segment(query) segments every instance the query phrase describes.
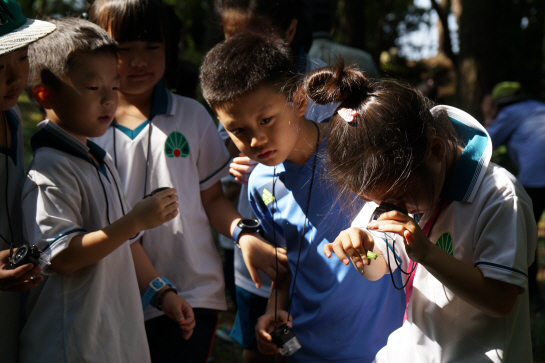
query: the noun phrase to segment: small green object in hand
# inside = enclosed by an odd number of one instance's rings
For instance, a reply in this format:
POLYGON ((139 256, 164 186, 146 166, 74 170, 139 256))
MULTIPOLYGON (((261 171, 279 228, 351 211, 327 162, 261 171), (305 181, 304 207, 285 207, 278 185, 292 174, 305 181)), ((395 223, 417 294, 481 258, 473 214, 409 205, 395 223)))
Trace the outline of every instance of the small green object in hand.
POLYGON ((379 256, 377 254, 373 252, 368 250, 366 255, 368 259, 375 259, 379 256))

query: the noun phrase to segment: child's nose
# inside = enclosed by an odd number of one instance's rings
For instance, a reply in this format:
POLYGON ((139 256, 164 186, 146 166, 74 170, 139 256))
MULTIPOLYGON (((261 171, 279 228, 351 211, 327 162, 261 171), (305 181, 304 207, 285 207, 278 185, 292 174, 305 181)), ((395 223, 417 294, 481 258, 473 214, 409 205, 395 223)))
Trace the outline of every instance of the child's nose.
POLYGON ((255 148, 265 144, 266 142, 266 138, 264 133, 253 133, 251 136, 250 142, 250 146, 255 148))
POLYGON ((138 54, 136 54, 131 60, 131 66, 136 68, 143 67, 147 65, 147 60, 142 55, 138 54))

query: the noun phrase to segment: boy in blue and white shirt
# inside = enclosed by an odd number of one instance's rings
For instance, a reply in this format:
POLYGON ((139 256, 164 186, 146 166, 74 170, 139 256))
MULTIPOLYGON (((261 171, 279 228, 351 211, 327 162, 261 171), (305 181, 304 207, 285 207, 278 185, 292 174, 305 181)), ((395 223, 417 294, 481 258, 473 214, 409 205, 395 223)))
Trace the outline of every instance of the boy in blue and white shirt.
MULTIPOLYGON (((363 283, 357 271, 348 271, 340 261, 332 263, 321 253, 323 244, 331 242, 350 222, 334 190, 329 189, 323 174, 324 168, 323 160, 319 156, 327 140, 327 122, 318 124, 304 118, 308 103, 289 87, 291 60, 284 43, 253 34, 238 34, 213 48, 202 63, 201 81, 204 95, 239 150, 252 159, 261 163, 252 172, 249 182, 249 196, 252 208, 260 221, 271 244, 287 248, 288 262, 294 279, 279 277, 275 282, 266 312, 257 322, 256 331, 259 349, 263 354, 273 354, 279 351, 277 346, 271 342, 271 333, 275 327, 289 322, 303 347, 287 359, 291 362, 370 362, 380 347, 386 343, 387 336, 401 324, 404 307, 404 296, 394 290, 388 277, 373 285, 363 283)), ((396 279, 400 280, 399 273, 395 273, 396 279)))

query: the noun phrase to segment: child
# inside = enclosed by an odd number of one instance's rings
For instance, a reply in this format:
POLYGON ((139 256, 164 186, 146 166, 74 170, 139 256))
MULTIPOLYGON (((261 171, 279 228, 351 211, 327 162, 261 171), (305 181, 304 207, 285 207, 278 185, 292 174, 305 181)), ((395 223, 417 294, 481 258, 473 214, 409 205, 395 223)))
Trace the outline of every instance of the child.
POLYGON ((286 247, 293 280, 286 283, 279 278, 275 281, 267 309, 255 328, 260 351, 265 354, 278 353, 278 348, 272 343, 270 334, 275 327, 288 321, 288 311, 293 318, 293 329, 302 347, 289 361, 309 361, 370 362, 391 331, 400 326, 403 312, 403 297, 395 293, 388 279, 384 279, 373 289, 371 283, 362 285, 357 271, 348 270, 340 263, 331 263, 320 253, 324 244, 332 241, 349 222, 336 195, 323 177, 323 162, 318 156, 325 146, 327 137, 327 123, 317 124, 305 118, 306 100, 293 93, 288 81, 292 79, 290 55, 284 42, 251 33, 241 33, 217 45, 206 55, 201 70, 201 83, 204 97, 217 114, 220 120, 239 150, 252 159, 261 163, 252 172, 249 182, 249 195, 252 208, 263 226, 269 241, 280 247, 286 247), (364 289, 355 289, 356 284, 364 289))
POLYGON ((356 267, 365 271, 363 276, 372 281, 400 266, 409 273, 406 288, 408 305, 404 325, 389 336, 387 345, 376 355, 376 362, 532 362, 527 281, 527 269, 532 261, 537 237, 530 199, 518 181, 504 169, 490 162, 491 142, 484 128, 474 119, 463 111, 447 106, 432 107, 432 102, 412 87, 388 80, 380 84, 371 82, 357 70, 343 68, 342 64, 337 68, 329 67, 310 74, 305 81, 306 94, 317 102, 341 101, 339 114, 332 119, 328 148, 332 175, 341 189, 353 192, 366 201, 391 203, 416 218, 399 211, 384 212, 377 221, 367 224, 376 204, 368 203, 353 224, 354 228, 342 232, 335 242, 324 247, 324 253, 329 257, 334 253, 347 265, 349 256, 356 267), (381 256, 375 261, 367 259, 365 250, 372 250, 381 256), (394 249, 395 255, 386 251, 394 249))
MULTIPOLYGON (((312 42, 312 35, 309 20, 306 15, 306 6, 304 0, 282 0, 278 1, 260 0, 215 0, 214 6, 226 39, 238 33, 250 30, 258 33, 283 39, 289 44, 291 63, 291 70, 300 77, 304 74, 312 70, 326 65, 322 60, 309 57, 307 53, 312 42)), ((237 298, 239 303, 235 324, 230 335, 244 347, 243 355, 245 363, 254 363, 274 362, 274 357, 262 355, 258 352, 254 328, 258 318, 264 313, 270 292, 272 280, 263 274, 256 275, 245 266, 241 250, 235 249, 234 255, 237 298), (260 287, 256 287, 254 282, 257 277, 260 287)), ((230 171, 242 185, 238 206, 238 210, 244 218, 255 218, 248 201, 247 178, 256 163, 244 155, 239 155, 240 151, 234 146, 228 134, 220 123, 219 128, 220 134, 234 158, 230 171)), ((319 122, 330 117, 336 109, 336 105, 318 105, 310 102, 305 115, 307 119, 319 122)))
MULTIPOLYGON (((193 362, 207 362, 218 320, 218 310, 226 310, 225 291, 221 261, 212 236, 211 227, 230 238, 241 217, 223 193, 220 179, 228 173, 230 158, 218 135, 214 123, 204 107, 194 100, 174 95, 160 83, 165 69, 165 48, 169 45, 164 36, 168 32, 163 22, 164 6, 159 0, 142 0, 118 1, 98 0, 89 8, 90 19, 108 31, 120 44, 118 71, 120 78, 119 106, 115 115, 115 120, 104 136, 96 140, 112 155, 118 169, 129 203, 138 200, 155 188, 169 186, 176 187, 183 207, 178 216, 171 222, 147 232, 143 239, 143 247, 155 267, 179 288, 179 294, 191 304, 195 311, 196 329, 191 339, 185 341, 178 326, 156 309, 150 307, 145 311, 146 327, 153 362, 167 362, 185 360, 193 362)), ((270 247, 252 234, 241 236, 242 249, 253 243, 270 247)), ((270 260, 271 270, 275 260, 270 260)))
POLYGON ((126 204, 118 175, 110 156, 87 137, 100 137, 107 129, 116 111, 119 80, 117 73, 117 44, 99 27, 81 18, 50 19, 58 27, 56 32, 32 45, 29 50, 31 62, 27 93, 45 112, 47 119, 40 124, 41 129, 33 136, 31 142, 35 153, 23 190, 24 227, 27 240, 36 245, 51 257, 50 274, 40 291, 33 290, 29 300, 33 305, 21 336, 20 362, 30 362, 38 359, 48 362, 150 362, 143 321, 142 305, 149 299, 161 306, 190 336, 194 325, 191 307, 176 294, 171 284, 158 276, 138 241, 141 230, 156 227, 176 216, 178 204, 174 189, 165 190, 136 203, 132 211, 126 204), (150 282, 150 286, 140 302, 138 288, 145 290, 150 282))
POLYGON ((0 342, 0 356, 4 362, 16 362, 18 342, 20 294, 15 292, 31 289, 44 278, 40 276, 30 279, 40 272, 40 268, 29 263, 12 270, 5 269, 14 248, 23 245, 21 197, 22 184, 24 176, 23 138, 21 116, 16 103, 23 90, 28 78, 29 66, 27 54, 29 44, 54 31, 55 26, 50 23, 27 18, 22 14, 20 5, 14 0, 1 0, 0 5, 2 21, 0 27, 0 91, 2 95, 0 103, 1 112, 0 117, 0 222, 0 250, 10 248, 0 252, 0 315, 0 329, 3 333, 3 338, 0 342))

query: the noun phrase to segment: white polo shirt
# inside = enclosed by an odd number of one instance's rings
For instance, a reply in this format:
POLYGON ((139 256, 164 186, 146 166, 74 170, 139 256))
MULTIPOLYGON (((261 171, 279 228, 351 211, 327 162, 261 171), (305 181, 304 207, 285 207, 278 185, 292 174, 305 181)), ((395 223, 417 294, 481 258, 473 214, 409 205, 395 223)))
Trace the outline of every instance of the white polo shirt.
MULTIPOLYGON (((31 290, 29 301, 28 320, 22 332, 20 358, 21 362, 34 362, 38 360, 45 362, 149 362, 150 358, 144 324, 142 308, 130 246, 129 240, 100 261, 68 275, 61 276, 48 269, 49 275, 41 287, 31 290)), ((42 128, 33 136, 31 141, 35 154, 23 188, 23 206, 25 237, 30 244, 35 244, 54 259, 57 254, 67 248, 73 237, 98 230, 123 216, 130 208, 124 201, 120 180, 110 157, 99 147, 90 141, 85 145, 52 122, 47 120, 38 125, 42 128), (89 152, 99 161, 100 166, 95 165, 89 156, 89 152)))
MULTIPOLYGON (((463 263, 480 268, 484 276, 519 286, 525 290, 518 297, 512 312, 503 318, 493 318, 462 300, 440 282, 420 264, 416 270, 405 323, 402 327, 391 334, 387 345, 376 355, 376 362, 532 362, 532 350, 530 334, 529 306, 527 284, 527 270, 534 258, 537 236, 531 201, 518 181, 506 170, 490 162, 491 142, 484 128, 472 117, 463 111, 447 106, 436 106, 431 113, 443 110, 447 112, 465 148, 452 174, 442 190, 442 199, 454 201, 444 209, 433 225, 429 239, 463 263)), ((370 215, 376 204, 368 203, 353 222, 353 226, 364 227, 369 220, 370 215)), ((401 239, 395 242, 396 256, 405 262, 403 266, 407 270, 407 256, 401 239)), ((422 216, 419 226, 424 226, 430 218, 430 214, 422 216)), ((379 243, 378 247, 386 254, 386 243, 379 243)), ((392 269, 397 268, 392 259, 390 264, 392 269)))
MULTIPOLYGON (((24 177, 24 155, 22 126, 20 112, 17 106, 5 111, 8 127, 12 136, 10 149, 0 147, 0 235, 16 247, 20 246, 23 242, 22 223, 21 194, 24 177)), ((20 293, 0 291, 0 331, 5 332, 0 340, 0 356, 3 362, 9 363, 17 361, 20 305, 20 293)), ((0 250, 6 250, 11 246, 2 240, 0 244, 0 250)))
MULTIPOLYGON (((155 88, 151 113, 151 140, 149 120, 144 122, 134 130, 115 124, 110 127, 104 136, 94 140, 111 154, 118 169, 128 202, 133 204, 158 187, 174 187, 178 192, 179 214, 174 219, 156 228, 146 231, 142 244, 158 273, 172 282, 181 296, 189 302, 193 308, 226 310, 225 290, 221 259, 214 242, 209 221, 202 204, 200 192, 209 188, 228 174, 231 158, 219 136, 216 127, 206 109, 197 101, 173 94, 159 83, 155 88), (149 164, 146 172, 146 161, 149 151, 149 164)), ((149 305, 145 312, 146 320, 164 314, 149 305)))

